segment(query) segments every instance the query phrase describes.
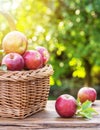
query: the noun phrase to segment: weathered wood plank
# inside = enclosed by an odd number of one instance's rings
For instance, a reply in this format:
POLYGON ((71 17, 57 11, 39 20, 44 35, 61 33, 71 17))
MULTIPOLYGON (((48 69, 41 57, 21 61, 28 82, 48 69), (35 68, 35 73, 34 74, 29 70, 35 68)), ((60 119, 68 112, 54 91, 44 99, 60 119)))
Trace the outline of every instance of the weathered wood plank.
POLYGON ((92 106, 98 111, 99 115, 96 115, 90 120, 85 119, 80 117, 66 118, 60 118, 56 112, 54 107, 55 101, 48 101, 47 106, 44 110, 33 115, 24 119, 19 119, 3 118, 1 116, 0 121, 0 130, 26 130, 39 129, 43 130, 41 129, 48 129, 48 130, 52 129, 57 130, 55 129, 59 130, 62 129, 60 130, 65 130, 67 127, 67 130, 77 129, 80 130, 86 129, 91 130, 89 129, 94 130, 96 127, 96 130, 100 130, 100 101, 96 101, 94 105, 92 106))
MULTIPOLYGON (((38 130, 33 128, 17 127, 0 127, 0 130, 38 130)), ((87 128, 89 129, 85 128, 62 128, 64 129, 60 128, 57 128, 57 130, 95 130, 100 130, 100 128, 87 128)), ((42 130, 56 130, 55 128, 49 128, 47 129, 39 129, 42 130)))

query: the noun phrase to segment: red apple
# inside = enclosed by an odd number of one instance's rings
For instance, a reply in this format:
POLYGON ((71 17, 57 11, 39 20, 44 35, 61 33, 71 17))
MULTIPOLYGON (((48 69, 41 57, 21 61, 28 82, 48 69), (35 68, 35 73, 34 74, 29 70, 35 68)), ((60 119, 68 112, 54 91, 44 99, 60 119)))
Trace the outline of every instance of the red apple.
POLYGON ((27 47, 28 41, 26 37, 22 32, 16 31, 12 31, 8 33, 4 38, 2 42, 2 46, 5 53, 18 53, 22 55, 24 55, 22 54, 26 51, 27 47))
POLYGON ((82 104, 84 102, 87 100, 92 101, 90 102, 94 102, 95 101, 97 97, 97 93, 95 89, 90 87, 82 87, 78 92, 77 96, 82 104))
POLYGON ((70 95, 66 94, 64 94, 60 96, 56 99, 55 108, 58 114, 62 117, 70 117, 74 116, 75 112, 76 114, 77 107, 77 103, 74 97, 70 95))
POLYGON ((50 56, 48 51, 45 47, 39 46, 37 46, 36 49, 42 56, 43 60, 43 65, 45 65, 49 60, 50 56))
POLYGON ((38 51, 34 50, 28 50, 30 51, 26 51, 23 56, 25 64, 25 68, 35 70, 33 69, 37 69, 41 67, 43 63, 42 57, 40 53, 38 51))
POLYGON ((2 61, 2 65, 5 64, 6 65, 8 70, 15 71, 15 70, 18 71, 23 69, 24 65, 24 61, 22 56, 16 53, 10 53, 8 54, 7 54, 3 57, 2 61))

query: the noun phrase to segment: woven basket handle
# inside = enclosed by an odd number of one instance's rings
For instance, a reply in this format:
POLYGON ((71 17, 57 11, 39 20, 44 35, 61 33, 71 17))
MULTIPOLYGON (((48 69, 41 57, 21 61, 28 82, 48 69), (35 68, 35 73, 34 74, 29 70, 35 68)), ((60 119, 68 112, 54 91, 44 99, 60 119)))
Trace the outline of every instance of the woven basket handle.
POLYGON ((16 30, 16 25, 14 20, 10 14, 4 11, 0 10, 0 12, 6 19, 7 20, 10 27, 11 31, 16 30))
MULTIPOLYGON (((14 20, 12 16, 8 13, 1 10, 0 9, 0 13, 3 17, 4 15, 4 17, 8 22, 11 32, 12 31, 16 30, 16 25, 14 20)), ((3 50, 0 50, 0 64, 1 66, 1 61, 3 56, 3 52, 4 54, 3 50)), ((0 47, 0 49, 1 49, 1 48, 0 47)))

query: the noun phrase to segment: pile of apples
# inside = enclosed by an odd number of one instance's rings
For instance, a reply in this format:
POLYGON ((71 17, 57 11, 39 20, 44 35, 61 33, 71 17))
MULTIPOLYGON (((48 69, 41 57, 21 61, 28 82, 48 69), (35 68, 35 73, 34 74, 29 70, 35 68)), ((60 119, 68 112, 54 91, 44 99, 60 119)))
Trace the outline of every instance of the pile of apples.
POLYGON ((20 71, 24 69, 31 70, 35 70, 39 68, 41 68, 46 65, 49 60, 50 55, 49 54, 48 50, 44 47, 42 46, 38 46, 33 50, 27 50, 28 45, 28 41, 26 37, 22 32, 16 31, 12 31, 8 33, 4 38, 2 42, 2 47, 5 54, 3 58, 2 57, 1 65, 6 65, 7 69, 7 70, 16 71, 20 71))
MULTIPOLYGON (((56 100, 55 105, 55 109, 59 116, 62 117, 67 117, 65 118, 74 117, 72 116, 76 115, 77 112, 79 108, 77 107, 80 107, 80 111, 79 111, 81 114, 85 114, 82 112, 86 112, 87 115, 89 111, 89 114, 91 114, 91 112, 96 112, 91 108, 89 108, 86 110, 87 107, 91 107, 90 104, 91 101, 91 103, 92 105, 95 101, 97 97, 97 93, 95 89, 91 87, 83 87, 81 88, 80 88, 77 94, 77 98, 80 102, 80 104, 78 104, 77 100, 71 95, 67 94, 63 94, 59 96, 56 100), (89 101, 90 101, 90 102, 86 102, 89 101), (83 107, 82 105, 83 103, 83 107), (81 106, 78 106, 79 105, 81 106)), ((86 115, 82 115, 84 116, 86 115)))

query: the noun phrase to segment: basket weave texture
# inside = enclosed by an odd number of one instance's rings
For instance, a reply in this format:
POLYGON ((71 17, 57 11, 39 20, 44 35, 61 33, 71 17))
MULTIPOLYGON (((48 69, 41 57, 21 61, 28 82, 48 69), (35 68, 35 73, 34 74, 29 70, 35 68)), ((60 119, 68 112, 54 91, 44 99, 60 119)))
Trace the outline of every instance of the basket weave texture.
POLYGON ((20 118, 24 118, 35 113, 44 109, 47 101, 50 88, 49 80, 51 75, 53 74, 53 70, 51 65, 46 65, 46 66, 40 69, 35 70, 23 71, 10 71, 4 72, 0 71, 0 116, 3 117, 20 118))

